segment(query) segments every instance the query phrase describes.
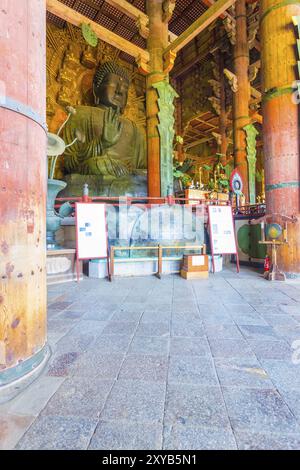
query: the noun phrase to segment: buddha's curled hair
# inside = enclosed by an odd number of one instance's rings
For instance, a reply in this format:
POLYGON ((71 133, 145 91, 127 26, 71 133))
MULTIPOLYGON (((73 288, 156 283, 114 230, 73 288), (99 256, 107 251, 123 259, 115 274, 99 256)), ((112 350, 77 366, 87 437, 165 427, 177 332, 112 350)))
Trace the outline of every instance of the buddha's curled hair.
POLYGON ((112 73, 118 75, 128 82, 126 83, 130 84, 130 78, 128 72, 124 68, 120 66, 116 63, 111 61, 107 61, 100 65, 99 66, 96 71, 94 78, 93 83, 96 88, 100 87, 101 84, 105 77, 108 73, 112 73))

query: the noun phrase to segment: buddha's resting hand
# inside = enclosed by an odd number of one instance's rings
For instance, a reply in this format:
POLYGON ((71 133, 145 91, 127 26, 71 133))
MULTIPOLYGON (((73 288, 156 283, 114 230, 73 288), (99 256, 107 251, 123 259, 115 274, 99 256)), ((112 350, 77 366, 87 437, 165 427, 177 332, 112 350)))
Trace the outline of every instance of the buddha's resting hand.
POLYGON ((110 147, 117 143, 121 135, 123 124, 119 119, 120 111, 119 107, 115 110, 111 107, 106 110, 104 115, 103 130, 102 135, 101 142, 103 149, 109 148, 110 147))
POLYGON ((118 178, 129 174, 129 170, 125 162, 121 162, 120 160, 112 158, 106 154, 105 156, 101 156, 95 157, 88 159, 82 163, 81 168, 81 174, 104 175, 109 175, 114 176, 118 178))

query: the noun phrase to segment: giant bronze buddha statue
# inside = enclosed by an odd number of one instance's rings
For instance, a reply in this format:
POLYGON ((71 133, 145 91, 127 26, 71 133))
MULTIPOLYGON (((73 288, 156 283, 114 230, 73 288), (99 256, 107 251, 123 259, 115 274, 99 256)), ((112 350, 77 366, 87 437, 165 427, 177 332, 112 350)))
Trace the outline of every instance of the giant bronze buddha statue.
POLYGON ((106 62, 98 67, 93 80, 93 91, 95 106, 76 106, 76 112, 70 118, 65 127, 63 137, 67 145, 74 141, 78 134, 84 135, 84 141, 78 141, 66 150, 64 158, 66 172, 73 176, 72 182, 77 179, 80 183, 95 181, 99 182, 98 191, 91 191, 96 195, 117 195, 133 195, 146 192, 146 171, 141 172, 147 168, 144 137, 134 122, 122 116, 127 103, 130 81, 125 69, 112 62, 106 62), (88 176, 79 178, 79 174, 88 176))

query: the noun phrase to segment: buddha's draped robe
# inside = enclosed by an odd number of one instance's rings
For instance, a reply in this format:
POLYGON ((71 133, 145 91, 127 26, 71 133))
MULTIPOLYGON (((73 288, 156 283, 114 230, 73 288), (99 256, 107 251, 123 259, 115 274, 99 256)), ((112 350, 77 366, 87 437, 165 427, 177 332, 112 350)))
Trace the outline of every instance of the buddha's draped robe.
POLYGON ((147 169, 146 163, 145 140, 141 132, 137 127, 135 123, 126 118, 120 117, 123 126, 119 140, 109 148, 104 149, 101 140, 105 109, 99 107, 83 106, 77 106, 75 114, 71 116, 64 129, 63 137, 66 145, 70 144, 76 137, 76 129, 86 138, 83 143, 78 141, 66 150, 64 154, 64 160, 65 168, 68 173, 76 173, 84 175, 109 175, 119 177, 133 173, 135 169, 147 169))

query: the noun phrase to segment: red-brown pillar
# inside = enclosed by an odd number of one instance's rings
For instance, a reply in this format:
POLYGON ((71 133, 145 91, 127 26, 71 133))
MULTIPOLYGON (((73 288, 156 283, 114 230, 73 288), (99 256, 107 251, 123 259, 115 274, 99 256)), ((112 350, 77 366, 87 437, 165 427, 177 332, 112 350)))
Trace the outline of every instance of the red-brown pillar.
MULTIPOLYGON (((279 213, 285 215, 300 215, 300 169, 299 150, 300 146, 299 119, 299 107, 292 99, 292 84, 297 78, 296 74, 297 66, 296 43, 297 34, 292 22, 292 15, 300 15, 300 3, 296 1, 290 5, 280 0, 262 0, 260 4, 261 44, 263 107, 263 131, 267 213, 279 213)), ((289 246, 279 249, 279 266, 290 275, 300 273, 300 221, 296 224, 290 224, 288 228, 289 246)))
POLYGON ((228 147, 226 131, 227 124, 226 105, 225 83, 224 70, 224 56, 220 50, 219 57, 219 65, 220 87, 220 107, 219 126, 221 138, 221 148, 220 150, 222 155, 221 161, 224 165, 226 162, 227 147, 228 147))
POLYGON ((158 116, 158 106, 157 102, 158 98, 156 89, 153 88, 153 84, 164 79, 165 75, 163 71, 164 67, 163 53, 168 44, 168 23, 163 21, 163 0, 147 0, 146 5, 146 10, 149 17, 149 34, 147 42, 147 48, 150 55, 149 68, 149 73, 147 77, 146 105, 147 107, 147 141, 148 163, 148 197, 158 197, 161 195, 160 154, 160 140, 158 128, 159 121, 158 116))
POLYGON ((46 11, 44 0, 2 0, 0 12, 0 44, 1 56, 0 79, 0 271, 0 402, 10 397, 14 392, 16 381, 21 388, 24 378, 28 383, 41 368, 48 355, 46 344, 46 246, 45 238, 46 162, 46 138, 45 117, 46 95, 45 31, 46 11))
POLYGON ((243 127, 249 123, 249 108, 250 90, 248 74, 249 64, 249 51, 247 31, 246 0, 237 0, 235 4, 236 18, 236 43, 234 47, 234 70, 237 77, 238 91, 234 93, 233 108, 233 129, 234 151, 234 159, 235 165, 238 169, 243 179, 243 192, 247 201, 249 201, 248 168, 246 145, 246 136, 243 127))

